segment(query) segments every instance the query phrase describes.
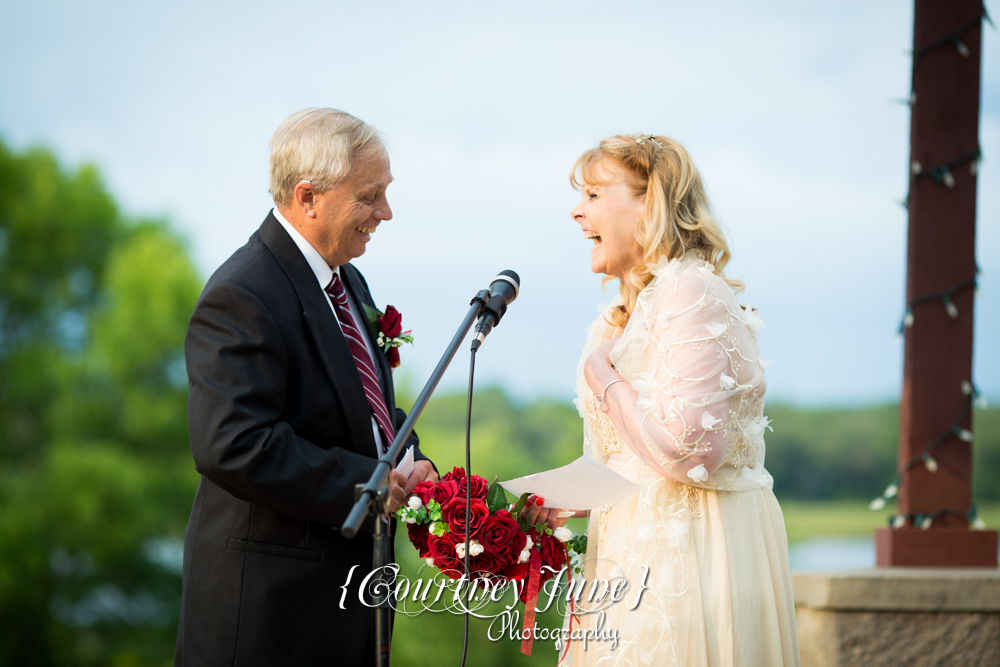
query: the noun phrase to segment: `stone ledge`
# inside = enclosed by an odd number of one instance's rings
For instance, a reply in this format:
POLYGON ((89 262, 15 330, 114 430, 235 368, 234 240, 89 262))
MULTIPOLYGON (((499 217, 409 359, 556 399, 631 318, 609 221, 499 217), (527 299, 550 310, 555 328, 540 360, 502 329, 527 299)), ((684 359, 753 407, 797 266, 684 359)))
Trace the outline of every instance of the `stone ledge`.
POLYGON ((1000 571, 996 568, 942 568, 881 567, 873 569, 820 572, 791 572, 795 605, 820 610, 943 612, 1000 612, 1000 571))

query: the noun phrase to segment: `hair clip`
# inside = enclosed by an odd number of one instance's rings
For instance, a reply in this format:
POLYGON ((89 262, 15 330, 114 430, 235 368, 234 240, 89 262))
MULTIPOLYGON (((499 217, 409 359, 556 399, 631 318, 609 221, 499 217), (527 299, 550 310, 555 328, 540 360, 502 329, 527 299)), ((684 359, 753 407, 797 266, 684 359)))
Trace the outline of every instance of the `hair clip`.
POLYGON ((635 137, 636 144, 643 145, 647 139, 657 146, 657 148, 662 149, 662 145, 654 139, 654 135, 642 135, 636 132, 635 137))

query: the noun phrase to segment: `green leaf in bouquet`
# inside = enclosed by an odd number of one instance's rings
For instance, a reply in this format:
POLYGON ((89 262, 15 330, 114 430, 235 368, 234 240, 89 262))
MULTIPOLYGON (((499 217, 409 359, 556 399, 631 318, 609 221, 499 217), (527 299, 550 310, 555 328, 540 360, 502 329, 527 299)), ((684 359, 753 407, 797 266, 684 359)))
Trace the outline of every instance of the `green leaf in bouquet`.
POLYGON ((489 486, 486 498, 489 512, 491 515, 501 509, 507 509, 509 503, 503 487, 499 484, 498 477, 495 477, 489 486))
POLYGON ((567 542, 567 547, 573 552, 582 556, 582 555, 586 554, 588 538, 586 534, 582 534, 574 537, 567 542))
POLYGON ((513 516, 518 516, 521 511, 525 506, 528 498, 531 494, 526 492, 526 493, 521 494, 512 511, 513 516))
POLYGON ((430 522, 441 521, 442 517, 441 506, 436 500, 431 500, 426 504, 427 512, 427 517, 430 522))

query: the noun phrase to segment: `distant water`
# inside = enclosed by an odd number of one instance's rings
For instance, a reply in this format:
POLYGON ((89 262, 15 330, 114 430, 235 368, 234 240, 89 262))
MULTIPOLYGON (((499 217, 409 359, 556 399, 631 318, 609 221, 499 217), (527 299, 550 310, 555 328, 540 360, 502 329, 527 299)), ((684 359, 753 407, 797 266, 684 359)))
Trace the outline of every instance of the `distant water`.
POLYGON ((828 537, 814 539, 789 545, 790 566, 792 570, 835 570, 873 568, 876 560, 874 540, 872 537, 857 537, 853 538, 837 537, 828 537))
POLYGON ((824 537, 796 543, 789 545, 790 569, 795 570, 837 570, 875 568, 876 557, 874 537, 824 537))

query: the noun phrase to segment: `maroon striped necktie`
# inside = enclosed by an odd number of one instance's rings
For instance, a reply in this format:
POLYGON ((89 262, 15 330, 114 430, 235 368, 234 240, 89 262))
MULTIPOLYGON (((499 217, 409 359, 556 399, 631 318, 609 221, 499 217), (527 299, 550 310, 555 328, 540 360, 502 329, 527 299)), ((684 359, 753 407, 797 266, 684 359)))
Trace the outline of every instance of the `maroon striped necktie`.
POLYGON ((385 400, 378 381, 371 357, 363 341, 364 333, 358 329, 350 310, 344 285, 335 271, 331 280, 325 290, 334 306, 344 336, 353 356, 372 414, 382 432, 383 453, 394 439, 394 431, 385 400))

